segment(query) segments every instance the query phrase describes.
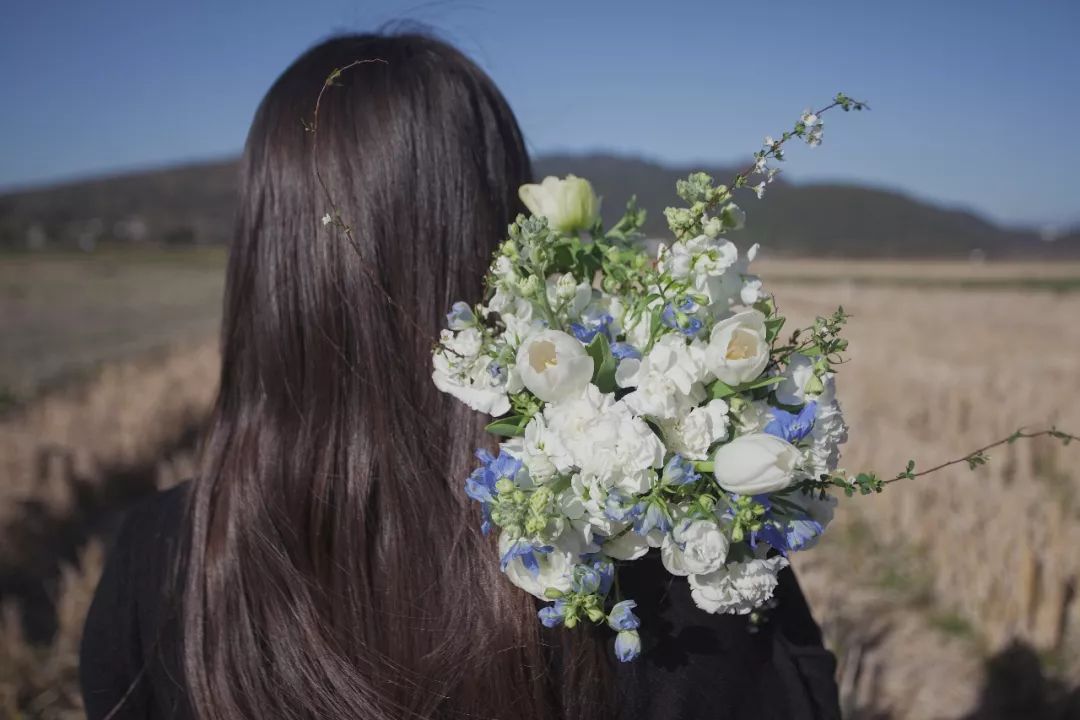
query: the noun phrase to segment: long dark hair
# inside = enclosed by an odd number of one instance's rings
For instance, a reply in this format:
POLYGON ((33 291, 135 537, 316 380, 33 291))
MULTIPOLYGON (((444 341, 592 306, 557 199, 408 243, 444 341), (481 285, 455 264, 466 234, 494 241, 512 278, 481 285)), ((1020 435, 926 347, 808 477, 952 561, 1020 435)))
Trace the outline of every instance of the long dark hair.
POLYGON ((430 379, 430 351, 452 300, 478 301, 490 253, 517 211, 516 189, 531 173, 520 131, 503 97, 481 70, 451 46, 422 35, 336 37, 306 52, 277 79, 256 112, 243 157, 241 203, 227 273, 220 389, 190 507, 192 530, 183 600, 184 674, 194 712, 201 719, 504 717, 508 718, 599 717, 606 709, 603 652, 592 638, 547 640, 538 628, 535 600, 508 584, 460 489, 482 435, 482 418, 435 390, 430 379), (301 121, 310 120, 317 94, 331 70, 372 57, 385 61, 353 67, 321 100, 317 149, 301 121), (354 249, 337 226, 320 222, 331 209, 313 173, 316 152, 323 177, 358 245, 354 249))

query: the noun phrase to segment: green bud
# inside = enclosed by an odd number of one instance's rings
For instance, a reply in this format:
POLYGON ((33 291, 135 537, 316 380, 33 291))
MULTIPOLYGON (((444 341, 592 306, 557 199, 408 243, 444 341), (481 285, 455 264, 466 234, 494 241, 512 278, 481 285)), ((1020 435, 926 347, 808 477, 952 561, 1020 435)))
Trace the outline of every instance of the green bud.
POLYGON ((501 495, 511 493, 516 488, 513 482, 507 478, 500 478, 495 484, 496 491, 501 495))
POLYGON ((606 617, 604 612, 598 608, 592 607, 587 610, 587 614, 589 618, 592 622, 596 623, 600 622, 606 617))
POLYGON ((563 597, 564 593, 558 589, 553 587, 545 589, 544 594, 545 598, 551 600, 555 600, 563 597))
POLYGON ((537 296, 541 290, 541 286, 539 278, 533 274, 521 280, 519 284, 519 291, 523 297, 527 298, 537 296))

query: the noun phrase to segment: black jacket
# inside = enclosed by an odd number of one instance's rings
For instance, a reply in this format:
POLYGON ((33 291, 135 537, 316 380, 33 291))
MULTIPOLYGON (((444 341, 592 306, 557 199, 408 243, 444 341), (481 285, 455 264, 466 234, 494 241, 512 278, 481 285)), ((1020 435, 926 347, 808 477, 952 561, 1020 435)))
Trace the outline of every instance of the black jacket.
MULTIPOLYGON (((620 569, 620 583, 626 595, 639 603, 635 611, 642 621, 643 656, 631 663, 616 663, 619 716, 628 720, 690 719, 694 718, 812 720, 839 718, 834 657, 822 647, 821 636, 791 570, 782 570, 776 608, 769 613, 769 621, 752 632, 745 617, 707 614, 694 607, 686 580, 668 575, 657 558, 651 555, 620 569)), ((176 592, 165 592, 180 540, 186 484, 158 494, 139 504, 127 515, 107 563, 86 622, 81 651, 81 680, 88 720, 102 719, 124 698, 114 718, 190 719, 181 677, 176 592)))

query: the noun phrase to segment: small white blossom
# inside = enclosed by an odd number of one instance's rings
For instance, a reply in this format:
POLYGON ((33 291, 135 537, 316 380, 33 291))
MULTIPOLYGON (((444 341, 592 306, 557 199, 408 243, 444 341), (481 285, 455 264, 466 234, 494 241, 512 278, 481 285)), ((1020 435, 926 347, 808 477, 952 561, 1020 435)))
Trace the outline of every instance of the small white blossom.
POLYGON ((332 221, 332 216, 328 213, 321 218, 322 225, 324 226, 329 225, 332 221))

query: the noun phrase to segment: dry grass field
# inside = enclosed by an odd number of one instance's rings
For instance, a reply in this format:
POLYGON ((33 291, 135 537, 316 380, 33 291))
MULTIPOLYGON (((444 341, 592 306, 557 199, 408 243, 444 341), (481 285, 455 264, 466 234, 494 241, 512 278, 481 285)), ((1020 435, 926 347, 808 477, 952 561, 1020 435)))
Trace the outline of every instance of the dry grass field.
MULTIPOLYGON (((212 398, 216 358, 212 333, 221 283, 219 258, 202 257, 0 260, 0 381, 13 397, 0 423, 0 717, 79 718, 75 671, 81 620, 102 562, 103 544, 122 509, 140 495, 190 474, 198 427, 212 398), (79 382, 61 382, 76 371, 79 382)), ((994 451, 990 465, 973 473, 965 468, 891 487, 883 495, 843 501, 835 527, 820 547, 796 561, 801 581, 841 663, 840 682, 849 718, 952 718, 1071 717, 1080 712, 1080 476, 1080 447, 1038 442, 994 451)), ((839 386, 852 429, 844 464, 849 468, 896 472, 912 457, 926 467, 1006 435, 1021 425, 1036 428, 1054 422, 1077 433, 1080 426, 1080 291, 1080 266, 854 263, 806 263, 765 261, 760 269, 792 324, 842 305, 852 313, 850 363, 843 367, 839 386)))

